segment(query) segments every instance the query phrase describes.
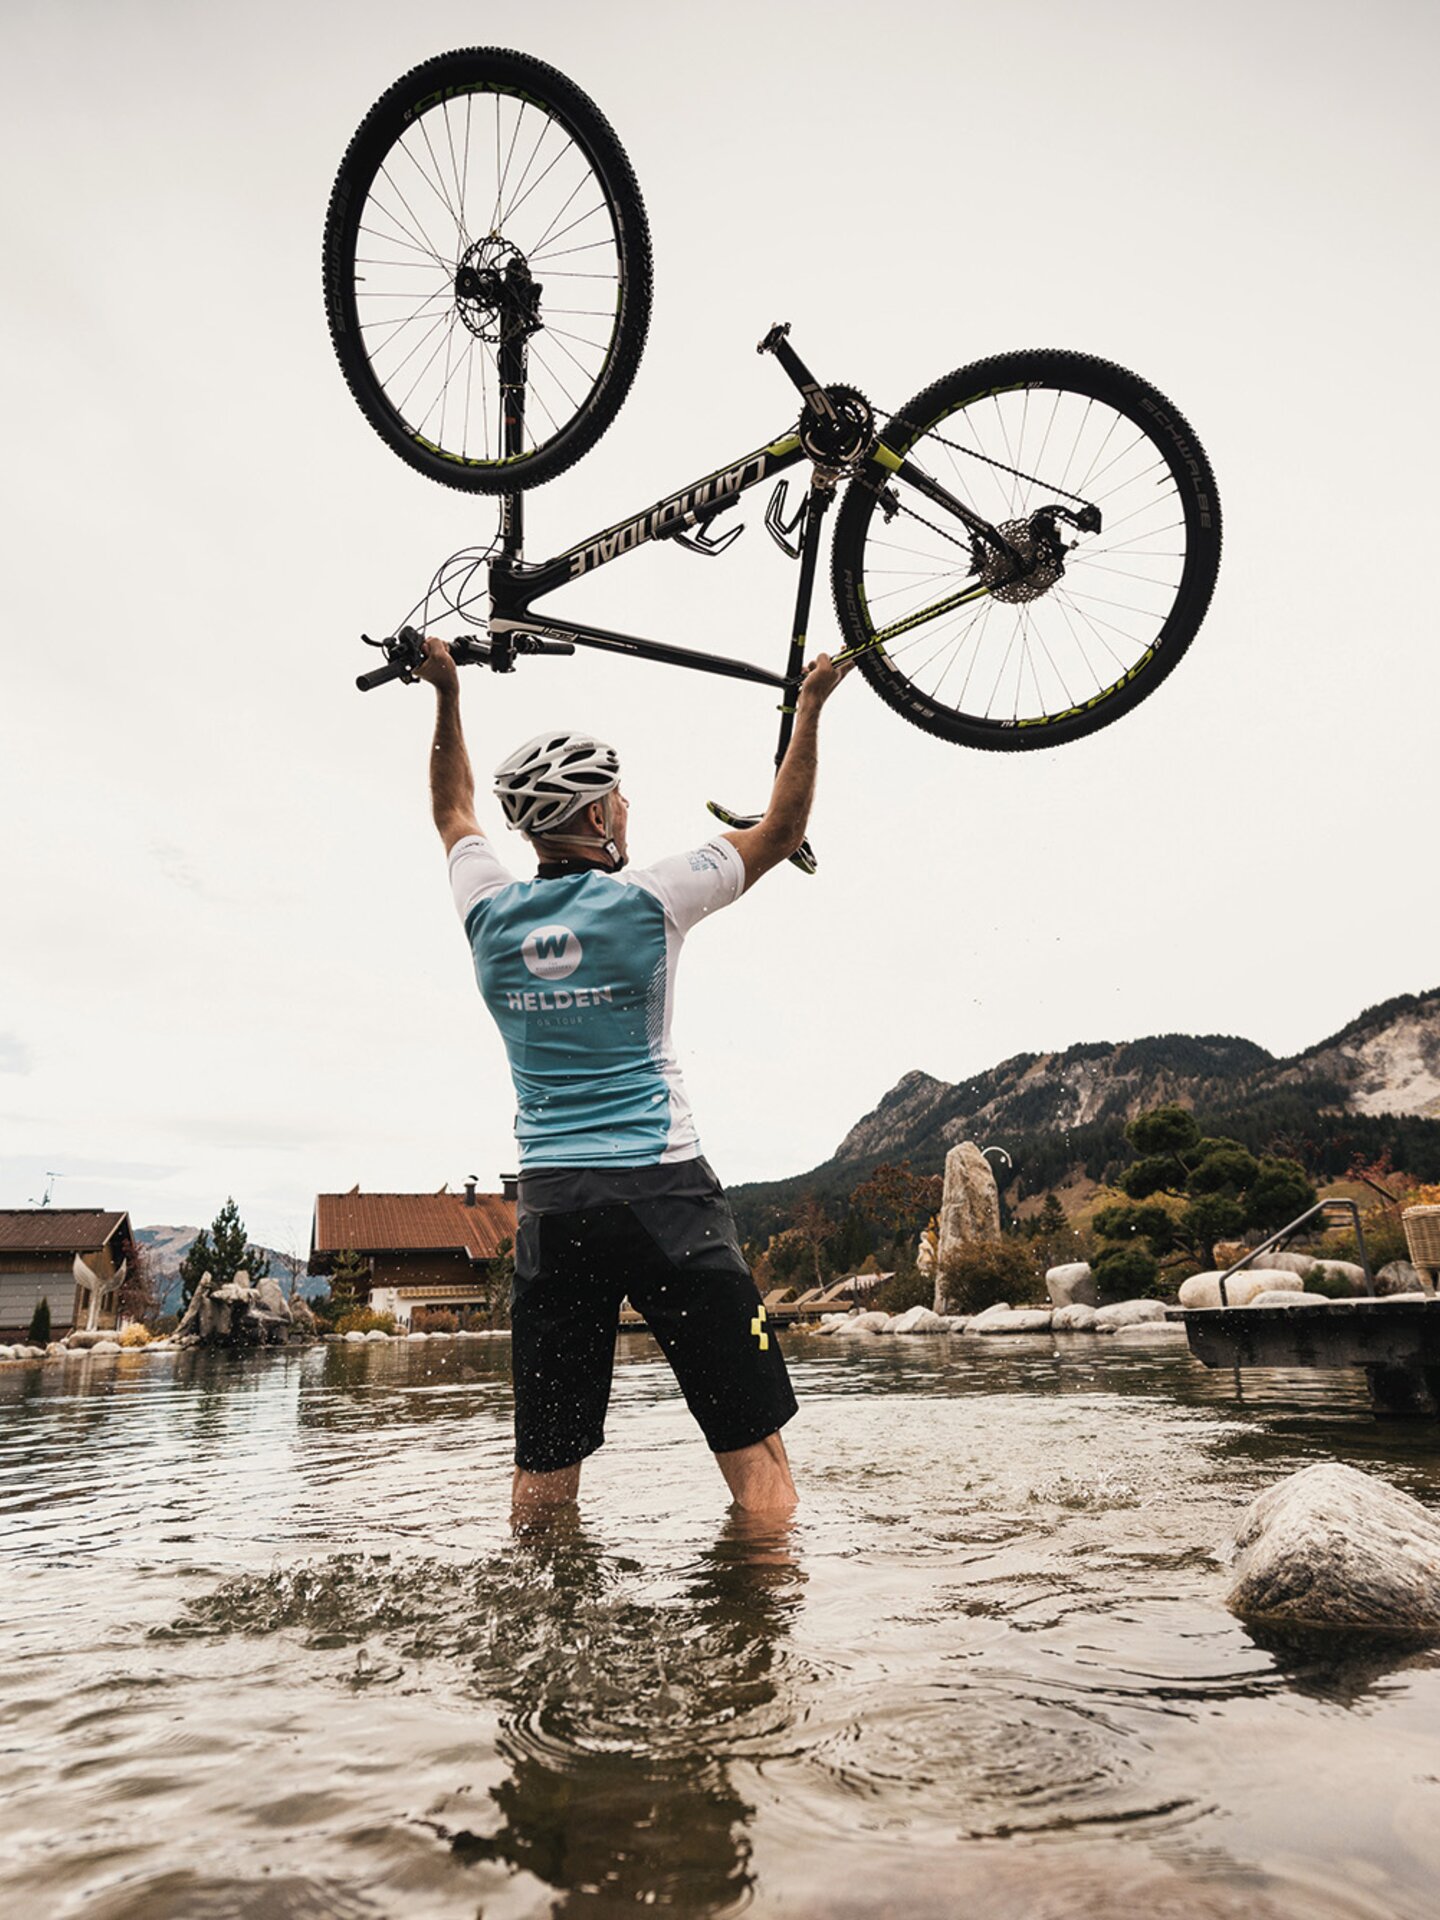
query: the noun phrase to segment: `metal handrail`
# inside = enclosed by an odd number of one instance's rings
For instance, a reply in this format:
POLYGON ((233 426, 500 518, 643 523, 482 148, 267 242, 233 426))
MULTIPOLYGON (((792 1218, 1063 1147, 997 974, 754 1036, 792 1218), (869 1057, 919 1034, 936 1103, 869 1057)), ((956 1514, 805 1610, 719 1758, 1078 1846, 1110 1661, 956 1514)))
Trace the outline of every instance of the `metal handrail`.
POLYGON ((1337 1198, 1321 1201, 1250 1251, 1221 1275, 1219 1281, 1219 1292, 1222 1307, 1228 1307, 1227 1281, 1236 1273, 1248 1266, 1261 1255, 1288 1239, 1316 1215, 1337 1207, 1348 1211, 1352 1217, 1360 1259, 1365 1278, 1367 1294, 1373 1297, 1376 1291, 1365 1246, 1359 1206, 1354 1199, 1337 1198))

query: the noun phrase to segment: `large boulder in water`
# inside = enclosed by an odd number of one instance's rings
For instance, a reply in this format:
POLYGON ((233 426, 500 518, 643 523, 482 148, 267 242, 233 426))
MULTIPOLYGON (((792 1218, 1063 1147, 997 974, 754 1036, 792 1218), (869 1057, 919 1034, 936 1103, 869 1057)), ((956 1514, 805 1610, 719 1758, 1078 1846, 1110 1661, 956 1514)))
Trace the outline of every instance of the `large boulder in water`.
POLYGON ((1423 1504, 1378 1477, 1336 1462, 1323 1462, 1290 1475, 1253 1501, 1237 1532, 1234 1578, 1226 1603, 1241 1618, 1290 1626, 1345 1627, 1440 1634, 1440 1522, 1423 1504))
POLYGON ((1164 1321, 1166 1311, 1165 1304, 1161 1300, 1143 1298, 1113 1303, 1098 1309, 1096 1316, 1096 1331, 1105 1332, 1150 1321, 1164 1321))
POLYGON ((988 1336, 1010 1334, 1049 1332, 1052 1322, 1052 1309, 1022 1309, 988 1310, 971 1322, 968 1331, 988 1336))
POLYGON ((948 1321, 923 1305, 916 1305, 896 1316, 886 1330, 893 1334, 930 1334, 948 1331, 948 1321))
POLYGON ((1095 1307, 1078 1301, 1056 1309, 1052 1316, 1051 1324, 1054 1331, 1091 1332, 1096 1329, 1097 1313, 1095 1307))
POLYGON ((890 1315, 877 1311, 872 1311, 846 1316, 833 1330, 840 1334, 876 1334, 890 1329, 892 1323, 890 1315))

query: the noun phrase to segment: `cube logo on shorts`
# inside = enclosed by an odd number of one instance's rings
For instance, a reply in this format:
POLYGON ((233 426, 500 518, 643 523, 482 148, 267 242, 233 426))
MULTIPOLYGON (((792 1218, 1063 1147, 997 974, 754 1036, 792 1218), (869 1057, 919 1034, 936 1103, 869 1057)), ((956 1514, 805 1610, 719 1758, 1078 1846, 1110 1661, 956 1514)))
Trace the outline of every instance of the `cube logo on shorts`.
POLYGON ((572 929, 560 924, 551 924, 532 929, 524 938, 521 948, 522 958, 531 973, 544 980, 558 980, 566 978, 578 968, 583 955, 582 944, 572 929))

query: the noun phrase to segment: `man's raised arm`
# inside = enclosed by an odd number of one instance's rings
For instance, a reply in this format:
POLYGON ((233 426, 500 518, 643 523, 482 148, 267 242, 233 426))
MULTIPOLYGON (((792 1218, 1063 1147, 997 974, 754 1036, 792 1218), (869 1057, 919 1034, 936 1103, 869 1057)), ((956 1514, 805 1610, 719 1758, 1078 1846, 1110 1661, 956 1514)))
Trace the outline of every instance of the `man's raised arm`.
POLYGON ((431 635, 425 639, 425 657, 419 668, 420 677, 436 688, 437 699, 436 722, 430 761, 430 786, 433 816, 447 853, 463 838, 482 833, 474 814, 474 779, 461 725, 458 672, 445 642, 431 635))
POLYGON ((837 666, 823 652, 808 668, 797 698, 794 727, 788 749, 777 773, 767 810, 754 826, 725 834, 743 856, 747 891, 765 873, 794 854, 804 839, 814 795, 818 761, 818 724, 821 708, 849 668, 837 666))

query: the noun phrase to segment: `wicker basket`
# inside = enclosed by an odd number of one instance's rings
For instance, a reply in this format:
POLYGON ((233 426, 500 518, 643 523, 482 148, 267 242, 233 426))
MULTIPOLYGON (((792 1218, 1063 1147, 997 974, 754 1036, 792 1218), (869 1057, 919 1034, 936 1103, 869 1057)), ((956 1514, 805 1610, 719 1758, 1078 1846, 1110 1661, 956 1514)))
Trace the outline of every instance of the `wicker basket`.
POLYGON ((1420 1205, 1403 1209, 1402 1220, 1412 1263, 1418 1268, 1440 1268, 1440 1205, 1420 1205))

